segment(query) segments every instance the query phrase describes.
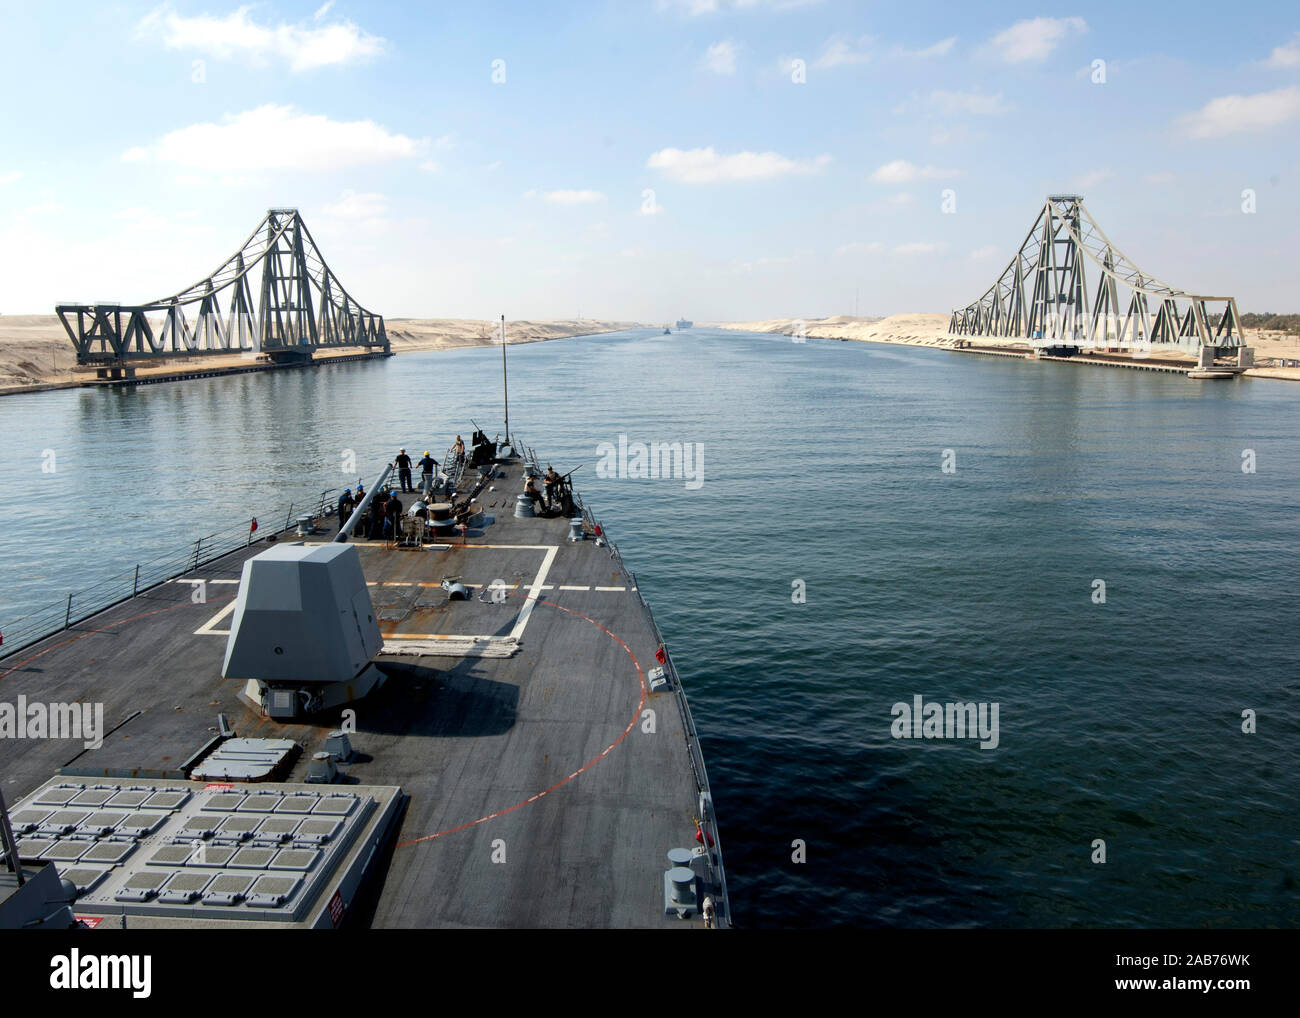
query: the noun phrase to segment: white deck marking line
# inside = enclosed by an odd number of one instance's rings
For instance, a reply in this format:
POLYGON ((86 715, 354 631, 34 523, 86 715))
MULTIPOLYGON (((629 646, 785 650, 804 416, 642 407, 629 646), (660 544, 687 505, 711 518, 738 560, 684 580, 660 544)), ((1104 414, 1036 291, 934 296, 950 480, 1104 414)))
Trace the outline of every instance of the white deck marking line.
POLYGON ((535 607, 537 599, 545 582, 546 577, 557 554, 559 546, 548 546, 542 565, 526 595, 526 600, 509 638, 517 643, 521 637, 535 607))
MULTIPOLYGON (((411 581, 367 581, 367 587, 404 587, 441 588, 441 582, 411 581)), ((479 588, 491 585, 460 581, 466 588, 479 588)), ((511 585, 506 585, 506 589, 519 589, 522 585, 519 581, 511 585)), ((551 589, 549 586, 542 589, 551 589)))
POLYGON ((593 588, 597 591, 605 591, 622 592, 626 590, 626 587, 622 586, 596 586, 593 588))
MULTIPOLYGON (((544 581, 552 565, 560 546, 552 545, 534 546, 495 546, 500 547, 518 547, 534 550, 546 550, 546 555, 533 581, 524 595, 526 599, 510 634, 504 638, 497 635, 391 633, 383 635, 385 641, 415 640, 466 641, 491 645, 502 643, 517 643, 522 635, 542 590, 549 589, 544 581)), ((516 590, 522 585, 517 582, 506 588, 516 590)), ((467 587, 479 587, 479 584, 462 584, 467 587)))
POLYGON ((566 591, 588 591, 592 588, 588 586, 560 585, 558 589, 566 591))
MULTIPOLYGON (((554 545, 476 544, 448 544, 438 543, 423 545, 425 550, 464 549, 468 550, 481 549, 538 550, 545 550, 558 547, 554 545)), ((317 547, 322 546, 329 546, 335 542, 300 542, 305 546, 317 547)), ((357 544, 358 550, 372 549, 377 550, 386 550, 379 545, 357 544)))
POLYGON ((221 630, 214 628, 216 624, 223 620, 235 610, 237 603, 237 599, 233 599, 224 608, 195 631, 194 635, 230 635, 230 629, 221 630))
POLYGON ((203 583, 212 584, 237 584, 241 581, 237 579, 204 579, 176 578, 166 582, 197 584, 203 583))

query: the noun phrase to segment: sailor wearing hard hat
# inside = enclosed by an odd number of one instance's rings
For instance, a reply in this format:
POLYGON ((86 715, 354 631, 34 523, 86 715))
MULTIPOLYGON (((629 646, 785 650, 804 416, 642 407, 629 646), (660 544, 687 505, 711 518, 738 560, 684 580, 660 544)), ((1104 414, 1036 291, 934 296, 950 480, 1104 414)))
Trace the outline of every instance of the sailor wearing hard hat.
POLYGON ((440 464, 432 457, 430 452, 426 450, 422 458, 418 464, 421 470, 422 476, 421 490, 427 495, 432 492, 434 472, 440 464))

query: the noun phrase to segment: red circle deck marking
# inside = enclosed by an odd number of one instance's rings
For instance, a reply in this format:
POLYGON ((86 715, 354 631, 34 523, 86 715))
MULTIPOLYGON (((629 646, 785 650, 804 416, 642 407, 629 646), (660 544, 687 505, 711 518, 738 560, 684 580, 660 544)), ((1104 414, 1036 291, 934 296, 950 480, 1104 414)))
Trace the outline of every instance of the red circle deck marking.
POLYGON ((566 777, 547 788, 515 804, 463 824, 431 834, 397 843, 395 849, 428 841, 472 827, 507 814, 538 800, 567 784, 602 760, 624 740, 633 729, 645 704, 647 694, 644 671, 635 655, 623 640, 602 624, 587 616, 544 599, 524 597, 585 620, 603 631, 621 646, 631 659, 636 669, 640 684, 640 697, 637 707, 627 725, 619 737, 596 756, 566 777))
MULTIPOLYGON (((557 609, 584 620, 600 629, 621 646, 631 659, 636 669, 640 685, 639 702, 631 718, 618 738, 585 764, 560 781, 520 802, 463 824, 428 835, 397 843, 398 848, 425 842, 472 827, 507 814, 538 800, 570 782, 591 768, 621 744, 634 727, 644 706, 647 694, 644 671, 635 655, 624 641, 601 623, 581 613, 541 598, 528 598, 524 598, 557 609)), ((0 680, 42 656, 93 634, 104 633, 138 620, 181 608, 197 606, 191 602, 184 602, 119 620, 111 625, 86 630, 69 639, 53 645, 17 663, 0 673, 0 680)), ((234 594, 205 603, 233 599, 234 594)))

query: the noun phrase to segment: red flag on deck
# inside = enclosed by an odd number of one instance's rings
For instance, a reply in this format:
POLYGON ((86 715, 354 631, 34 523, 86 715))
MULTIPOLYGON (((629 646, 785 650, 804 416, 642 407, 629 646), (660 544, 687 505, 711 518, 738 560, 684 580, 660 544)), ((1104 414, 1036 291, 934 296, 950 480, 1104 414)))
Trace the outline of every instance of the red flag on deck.
POLYGON ((256 518, 251 518, 250 533, 255 532, 258 528, 258 523, 256 518))
POLYGON ((662 665, 666 665, 667 657, 665 648, 663 644, 660 644, 655 654, 656 660, 662 665))

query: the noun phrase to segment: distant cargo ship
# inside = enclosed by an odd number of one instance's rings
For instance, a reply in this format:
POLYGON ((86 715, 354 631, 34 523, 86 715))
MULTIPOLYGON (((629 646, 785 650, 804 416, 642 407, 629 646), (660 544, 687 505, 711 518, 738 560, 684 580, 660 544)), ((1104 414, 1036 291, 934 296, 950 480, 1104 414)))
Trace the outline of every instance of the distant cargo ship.
POLYGON ((693 322, 685 319, 678 319, 675 327, 679 330, 684 329, 688 329, 693 326, 693 322))

